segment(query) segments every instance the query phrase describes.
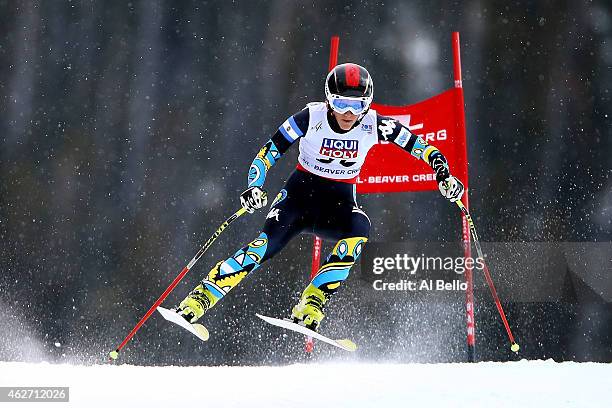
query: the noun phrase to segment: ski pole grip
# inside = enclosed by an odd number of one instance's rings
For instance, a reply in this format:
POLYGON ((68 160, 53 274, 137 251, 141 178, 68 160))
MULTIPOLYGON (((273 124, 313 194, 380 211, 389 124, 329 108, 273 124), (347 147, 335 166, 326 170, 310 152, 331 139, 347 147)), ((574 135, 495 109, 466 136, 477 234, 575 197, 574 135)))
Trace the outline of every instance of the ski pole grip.
POLYGON ((459 199, 455 201, 456 205, 458 206, 461 211, 467 214, 467 210, 465 206, 460 199, 459 199))

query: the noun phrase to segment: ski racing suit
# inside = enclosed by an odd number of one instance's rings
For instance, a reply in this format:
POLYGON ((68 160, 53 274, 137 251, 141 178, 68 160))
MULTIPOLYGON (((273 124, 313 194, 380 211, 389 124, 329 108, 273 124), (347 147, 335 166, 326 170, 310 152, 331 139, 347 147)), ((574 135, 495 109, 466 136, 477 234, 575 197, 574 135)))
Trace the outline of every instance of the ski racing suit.
POLYGON ((370 149, 382 140, 396 144, 416 158, 423 160, 435 170, 438 180, 449 176, 448 162, 437 148, 428 144, 394 119, 379 115, 372 108, 348 131, 342 131, 324 102, 315 102, 287 119, 261 149, 251 164, 248 175, 248 187, 263 187, 268 171, 295 142, 299 140, 299 154, 297 167, 290 176, 272 203, 262 230, 259 236, 226 260, 218 262, 201 284, 217 298, 211 306, 223 297, 245 277, 275 255, 298 233, 310 233, 337 243, 310 283, 328 295, 333 294, 348 276, 351 268, 358 259, 369 236, 370 221, 366 213, 356 205, 356 179, 370 149))

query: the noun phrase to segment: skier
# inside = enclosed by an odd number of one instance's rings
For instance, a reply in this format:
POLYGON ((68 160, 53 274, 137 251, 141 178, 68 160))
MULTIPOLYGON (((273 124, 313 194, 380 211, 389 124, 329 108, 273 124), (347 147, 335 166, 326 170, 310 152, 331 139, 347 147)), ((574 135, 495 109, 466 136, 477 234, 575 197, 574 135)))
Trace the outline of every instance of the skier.
POLYGON ((461 198, 464 188, 461 182, 450 174, 447 160, 439 150, 411 132, 394 119, 379 115, 369 107, 373 98, 373 82, 366 68, 352 63, 337 65, 327 76, 325 83, 326 101, 309 103, 303 110, 288 118, 261 149, 251 164, 248 175, 248 187, 240 196, 241 205, 250 213, 267 206, 267 195, 263 188, 268 171, 296 141, 300 141, 297 167, 272 203, 260 235, 232 256, 217 263, 199 285, 181 302, 176 311, 193 324, 250 273, 276 254, 298 233, 310 233, 336 242, 335 246, 303 293, 291 314, 293 321, 315 331, 324 317, 324 307, 332 295, 347 277, 369 237, 370 221, 367 214, 356 205, 356 179, 370 149, 381 141, 388 141, 396 144, 415 157, 424 161, 432 167, 442 195, 453 202, 461 198))

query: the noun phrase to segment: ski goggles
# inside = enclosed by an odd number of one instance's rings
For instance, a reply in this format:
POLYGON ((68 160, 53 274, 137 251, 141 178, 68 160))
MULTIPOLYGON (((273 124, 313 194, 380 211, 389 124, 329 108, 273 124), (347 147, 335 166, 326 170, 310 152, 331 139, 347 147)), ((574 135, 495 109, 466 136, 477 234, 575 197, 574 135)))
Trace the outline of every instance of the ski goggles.
POLYGON ((365 112, 370 105, 365 100, 345 98, 335 98, 331 97, 329 101, 331 108, 338 113, 343 114, 349 112, 349 111, 355 115, 359 115, 365 112))

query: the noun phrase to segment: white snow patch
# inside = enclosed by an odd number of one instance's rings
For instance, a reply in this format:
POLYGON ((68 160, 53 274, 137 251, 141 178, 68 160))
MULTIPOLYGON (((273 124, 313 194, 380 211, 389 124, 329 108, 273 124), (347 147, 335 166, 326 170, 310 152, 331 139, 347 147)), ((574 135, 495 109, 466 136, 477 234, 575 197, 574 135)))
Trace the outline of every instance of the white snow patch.
POLYGON ((0 363, 0 386, 70 386, 70 403, 54 403, 54 407, 175 407, 273 407, 310 408, 314 407, 459 407, 482 408, 573 407, 609 407, 612 387, 612 364, 578 363, 556 363, 552 361, 523 361, 510 363, 447 364, 318 364, 271 367, 147 367, 124 365, 101 365, 95 366, 57 365, 45 363, 0 363))

